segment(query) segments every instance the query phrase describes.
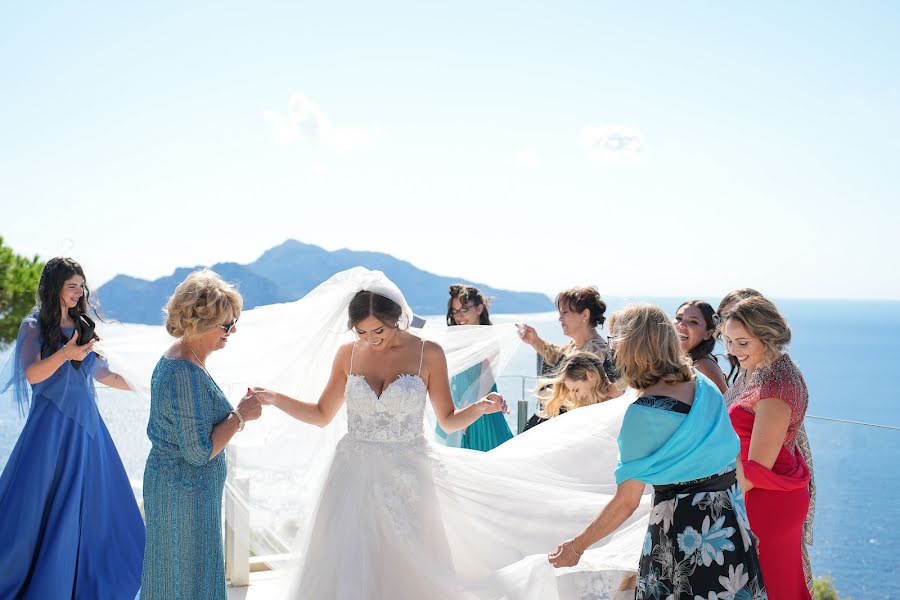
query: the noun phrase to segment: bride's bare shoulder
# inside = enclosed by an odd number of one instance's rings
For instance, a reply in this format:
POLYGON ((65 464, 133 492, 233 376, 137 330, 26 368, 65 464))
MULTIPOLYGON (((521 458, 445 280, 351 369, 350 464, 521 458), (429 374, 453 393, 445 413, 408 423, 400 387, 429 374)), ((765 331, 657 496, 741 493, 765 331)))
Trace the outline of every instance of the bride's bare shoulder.
POLYGON ((434 361, 446 361, 445 353, 441 345, 433 341, 428 340, 424 341, 423 354, 423 361, 426 365, 430 364, 434 361))

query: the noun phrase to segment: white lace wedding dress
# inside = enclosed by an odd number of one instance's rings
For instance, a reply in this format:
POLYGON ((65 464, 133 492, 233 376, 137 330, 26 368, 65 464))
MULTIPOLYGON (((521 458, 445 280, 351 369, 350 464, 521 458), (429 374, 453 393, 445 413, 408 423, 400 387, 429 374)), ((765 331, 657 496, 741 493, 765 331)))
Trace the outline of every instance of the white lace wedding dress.
POLYGON ((403 375, 388 384, 378 396, 362 375, 352 373, 346 384, 347 432, 338 444, 314 512, 299 571, 294 576, 288 597, 292 599, 389 600, 487 598, 548 599, 563 596, 593 598, 613 598, 626 568, 635 570, 646 521, 630 520, 626 538, 585 555, 603 551, 581 567, 588 572, 563 583, 546 560, 546 553, 582 529, 609 499, 615 487, 579 484, 565 473, 534 460, 506 459, 503 452, 482 453, 439 446, 426 440, 422 432, 427 390, 419 374, 403 375))

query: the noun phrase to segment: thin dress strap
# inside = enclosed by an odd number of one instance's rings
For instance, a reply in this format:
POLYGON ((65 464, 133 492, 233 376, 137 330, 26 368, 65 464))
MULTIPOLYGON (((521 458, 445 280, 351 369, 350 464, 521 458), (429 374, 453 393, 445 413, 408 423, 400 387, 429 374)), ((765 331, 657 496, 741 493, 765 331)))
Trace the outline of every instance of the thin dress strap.
POLYGON ((421 377, 421 373, 424 355, 424 350, 425 340, 422 340, 422 347, 420 357, 420 363, 419 367, 418 376, 421 377))
POLYGON ((356 342, 354 342, 351 349, 351 353, 349 371, 349 375, 353 375, 352 371, 353 355, 354 355, 356 342))

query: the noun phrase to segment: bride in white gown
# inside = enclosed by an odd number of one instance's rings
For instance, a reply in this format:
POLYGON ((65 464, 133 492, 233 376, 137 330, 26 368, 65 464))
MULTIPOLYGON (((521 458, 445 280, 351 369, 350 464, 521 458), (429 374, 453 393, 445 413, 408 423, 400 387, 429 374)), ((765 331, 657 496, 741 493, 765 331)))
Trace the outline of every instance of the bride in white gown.
MULTIPOLYGON (((347 433, 338 442, 300 550, 301 564, 290 585, 289 598, 338 599, 553 598, 559 595, 556 575, 545 557, 576 523, 588 522, 612 496, 611 476, 616 460, 609 455, 611 431, 599 429, 605 462, 598 465, 597 456, 569 454, 575 464, 567 468, 529 453, 521 443, 486 454, 438 446, 426 440, 423 425, 428 397, 441 427, 447 432, 464 428, 484 414, 507 410, 503 397, 492 393, 466 408, 455 410, 449 389, 447 361, 441 346, 405 331, 412 315, 398 289, 384 277, 369 277, 345 309, 358 340, 341 346, 336 352, 327 384, 317 402, 304 402, 264 388, 253 388, 257 398, 306 423, 326 427, 346 402, 347 433), (605 471, 593 477, 583 469, 599 467, 605 471)), ((612 597, 626 572, 636 570, 645 523, 639 522, 643 509, 601 548, 587 552, 579 570, 589 575, 572 577, 569 586, 588 588, 592 598, 612 597)), ((547 438, 560 435, 559 445, 590 438, 547 424, 543 426, 547 438)), ((613 422, 620 403, 608 407, 606 422, 613 422)), ((600 444, 582 445, 583 452, 601 451, 600 444)), ((538 431, 529 434, 536 448, 541 448, 538 431)), ((585 409, 581 426, 591 427, 585 409)))

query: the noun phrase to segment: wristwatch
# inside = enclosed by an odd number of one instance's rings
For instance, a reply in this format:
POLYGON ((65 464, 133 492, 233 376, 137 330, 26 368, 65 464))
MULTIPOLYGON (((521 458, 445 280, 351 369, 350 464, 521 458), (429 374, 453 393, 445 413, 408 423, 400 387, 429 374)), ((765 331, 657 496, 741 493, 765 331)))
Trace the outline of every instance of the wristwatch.
POLYGON ((234 414, 237 418, 239 422, 239 426, 237 431, 239 432, 243 431, 243 430, 245 426, 245 421, 237 409, 234 409, 231 414, 234 414))

